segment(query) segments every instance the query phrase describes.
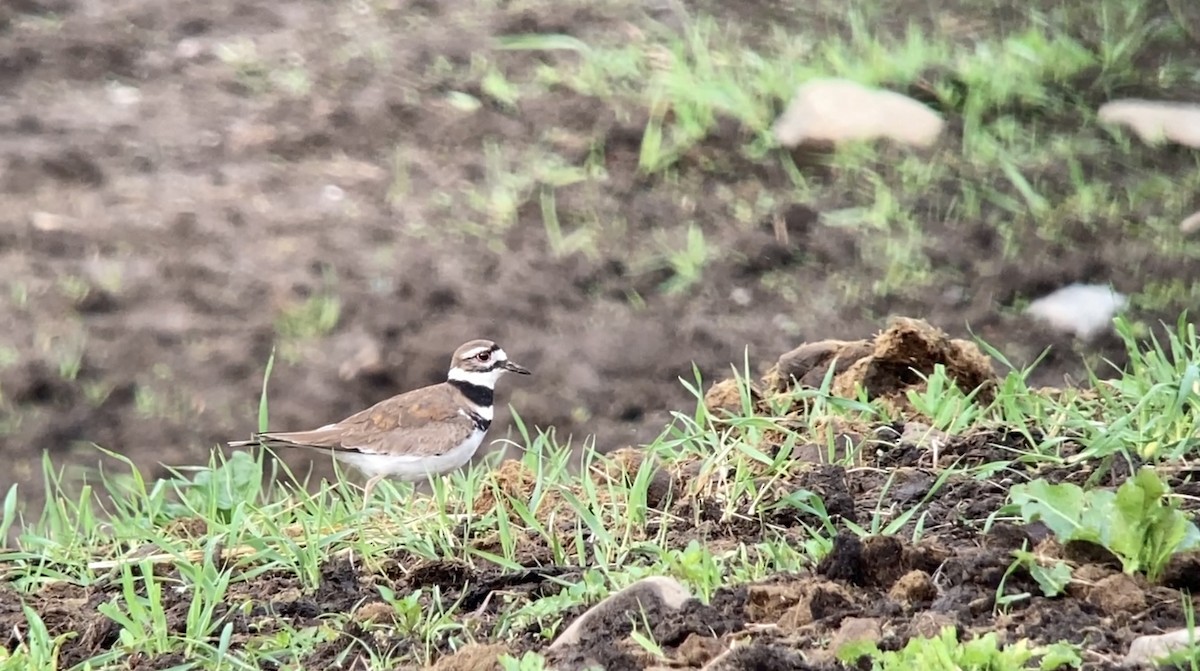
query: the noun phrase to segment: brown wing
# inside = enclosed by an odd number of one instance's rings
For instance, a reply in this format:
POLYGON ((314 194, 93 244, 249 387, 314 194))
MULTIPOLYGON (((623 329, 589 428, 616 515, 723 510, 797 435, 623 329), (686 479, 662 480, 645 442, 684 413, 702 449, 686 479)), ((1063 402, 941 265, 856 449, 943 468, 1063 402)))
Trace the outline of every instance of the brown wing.
POLYGON ((461 400, 456 389, 447 385, 436 385, 392 397, 334 424, 314 430, 290 432, 268 432, 254 435, 260 442, 270 447, 299 447, 338 451, 353 451, 367 454, 390 453, 429 456, 437 455, 459 444, 474 431, 474 421, 458 412, 461 400))

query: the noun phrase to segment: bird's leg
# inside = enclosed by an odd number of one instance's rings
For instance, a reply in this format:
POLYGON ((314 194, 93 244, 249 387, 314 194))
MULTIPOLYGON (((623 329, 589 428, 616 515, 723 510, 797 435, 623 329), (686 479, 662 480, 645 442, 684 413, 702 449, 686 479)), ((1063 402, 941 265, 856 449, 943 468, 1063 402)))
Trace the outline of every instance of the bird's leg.
POLYGON ((364 487, 363 498, 363 507, 365 511, 368 504, 372 489, 386 476, 383 474, 379 474, 369 478, 364 487))

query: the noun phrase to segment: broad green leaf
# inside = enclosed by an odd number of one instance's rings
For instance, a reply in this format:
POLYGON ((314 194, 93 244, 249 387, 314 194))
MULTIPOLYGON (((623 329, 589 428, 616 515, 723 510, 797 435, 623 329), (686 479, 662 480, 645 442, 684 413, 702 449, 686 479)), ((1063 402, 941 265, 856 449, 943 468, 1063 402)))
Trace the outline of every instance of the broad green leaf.
POLYGON ((1074 647, 1066 643, 1055 643, 1040 649, 1043 654, 1039 667, 1041 671, 1051 671, 1066 666, 1078 668, 1082 663, 1082 659, 1074 647))
POLYGON ((1165 482, 1161 479, 1152 467, 1142 467, 1135 476, 1122 485, 1121 489, 1132 484, 1144 493, 1146 505, 1151 506, 1158 505, 1168 493, 1165 482))
POLYGON ((1029 567, 1030 574, 1039 585, 1046 597, 1053 597, 1062 593, 1072 577, 1071 569, 1063 562, 1059 561, 1049 568, 1033 562, 1029 567))
POLYGON ((1146 531, 1148 524, 1146 492, 1135 482, 1134 478, 1130 478, 1118 488, 1113 500, 1112 515, 1102 537, 1105 545, 1121 558, 1128 573, 1141 569, 1139 558, 1144 545, 1146 531))
POLYGON ((1027 484, 1019 484, 1012 487, 1011 494, 1012 501, 1020 507, 1022 517, 1030 522, 1040 520, 1061 539, 1066 540, 1074 539, 1083 528, 1080 523, 1081 512, 1084 507, 1084 491, 1076 485, 1068 483, 1054 485, 1042 480, 1035 480, 1027 484))
POLYGON ((1065 540, 1084 540, 1097 543, 1110 548, 1111 520, 1114 514, 1115 502, 1115 493, 1108 490, 1093 490, 1086 493, 1084 497, 1084 507, 1080 517, 1081 530, 1074 536, 1065 540))
POLYGON ((836 658, 840 661, 847 664, 853 664, 862 657, 867 656, 878 656, 880 652, 875 642, 868 640, 852 640, 838 648, 835 652, 836 658))

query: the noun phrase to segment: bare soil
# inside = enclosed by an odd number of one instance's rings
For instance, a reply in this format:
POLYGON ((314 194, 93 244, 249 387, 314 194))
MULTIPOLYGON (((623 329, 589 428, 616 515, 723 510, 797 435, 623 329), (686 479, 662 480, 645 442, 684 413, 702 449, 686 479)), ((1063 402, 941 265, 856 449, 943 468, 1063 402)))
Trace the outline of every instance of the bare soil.
MULTIPOLYGON (((1134 637, 1186 626, 1182 593, 1196 590, 1200 556, 1180 555, 1158 585, 1121 573, 1117 560, 1096 546, 1059 546, 1040 523, 1022 526, 1001 522, 986 528, 988 515, 1005 502, 1004 483, 954 475, 938 488, 936 470, 907 464, 909 458, 898 441, 876 440, 864 454, 879 455, 856 468, 813 463, 778 485, 780 491, 808 490, 821 495, 835 520, 850 520, 868 528, 876 515, 884 522, 928 496, 920 541, 909 544, 916 518, 894 536, 837 535, 832 552, 813 570, 775 576, 761 582, 718 589, 705 604, 695 599, 680 609, 646 613, 653 639, 663 647, 674 668, 698 668, 733 646, 722 668, 838 669, 825 650, 849 618, 871 618, 879 625, 881 649, 898 649, 914 636, 933 636, 944 626, 955 626, 963 638, 994 631, 1009 643, 1025 637, 1035 644, 1069 640, 1086 648, 1084 669, 1115 669, 1134 637), (1010 570, 1012 550, 1031 549, 1047 560, 1064 560, 1072 566, 1074 579, 1065 594, 1048 599, 1025 569, 1010 570), (1027 594, 1004 605, 997 598, 1027 594)), ((546 649, 539 624, 513 632, 507 642, 490 639, 499 616, 529 601, 549 596, 581 577, 579 566, 554 566, 546 539, 529 536, 519 554, 522 570, 451 560, 426 561, 401 553, 372 570, 350 557, 329 559, 322 567, 319 587, 307 590, 294 574, 279 571, 236 579, 216 617, 233 625, 233 649, 286 625, 315 627, 325 615, 351 615, 349 626, 298 661, 306 668, 325 667, 340 659, 344 669, 368 668, 369 650, 413 653, 414 640, 393 624, 394 609, 381 600, 377 585, 387 585, 400 597, 437 587, 444 605, 458 602, 452 617, 465 624, 474 644, 454 651, 448 636, 435 652, 437 669, 491 669, 497 654, 546 649)), ((669 492, 660 503, 673 521, 667 547, 681 550, 694 540, 716 549, 783 535, 802 543, 818 520, 783 507, 761 519, 721 517, 722 501, 705 497, 694 473, 672 468, 669 492)), ((78 631, 61 649, 65 667, 107 650, 117 639, 119 627, 96 608, 119 595, 118 582, 84 588, 59 584, 25 597, 0 584, 0 631, 11 637, 24 627, 23 602, 38 611, 52 635, 78 631)), ((655 661, 629 638, 630 621, 620 618, 591 628, 578 644, 551 653, 562 668, 583 668, 596 661, 609 669, 643 669, 655 661)), ((1009 447, 1024 447, 1012 435, 980 433, 949 441, 947 454, 984 464, 1009 447)), ((1079 482, 1095 475, 1101 486, 1118 484, 1129 474, 1119 469, 1100 475, 1081 467, 1016 465, 1004 473, 1012 480, 1033 477, 1079 482)), ((183 633, 191 600, 183 590, 163 589, 170 631, 183 633)), ((1188 473, 1169 482, 1195 513, 1198 489, 1188 473)), ((130 661, 130 669, 164 669, 182 661, 176 656, 130 661)), ((562 613, 564 627, 587 609, 582 605, 562 613)), ((495 540, 467 535, 469 543, 484 550, 495 540)), ((165 564, 158 573, 169 584, 179 576, 165 564)))
MULTIPOLYGON (((68 468, 97 464, 93 442, 127 456, 153 477, 169 466, 204 462, 215 444, 252 432, 265 363, 277 338, 281 314, 328 290, 341 302, 335 328, 296 346, 272 377, 271 425, 286 430, 333 421, 395 392, 442 379, 450 350, 471 337, 494 337, 536 376, 506 383, 502 394, 532 426, 556 426, 560 436, 593 434, 602 451, 647 441, 665 425, 668 411, 693 404, 677 381, 697 366, 706 379, 724 378, 731 364, 767 360, 805 340, 869 338, 894 313, 924 317, 957 337, 970 329, 1023 364, 1053 345, 1038 374, 1043 383, 1083 377, 1082 352, 1122 364, 1123 350, 1112 336, 1083 347, 1002 308, 1070 281, 1113 281, 1120 291, 1136 291, 1142 278, 1190 278, 1194 266, 1115 239, 1095 238, 1084 221, 1070 241, 1039 246, 1017 262, 999 261, 1000 240, 984 223, 928 221, 929 254, 955 280, 917 293, 838 300, 827 278, 852 276, 867 261, 855 234, 817 224, 818 203, 780 203, 789 243, 778 243, 770 216, 746 226, 737 223, 731 198, 785 192, 789 181, 777 162, 744 159, 742 129, 724 122, 666 178, 638 174, 637 159, 647 111, 619 112, 605 102, 558 87, 506 107, 489 103, 467 112, 446 102, 450 90, 483 95, 470 57, 502 35, 542 32, 589 38, 672 17, 648 3, 526 3, 480 11, 437 0, 392 1, 372 15, 314 0, 216 0, 192 7, 164 0, 24 0, 0 5, 0 279, 4 312, 0 492, 16 481, 34 511, 40 498, 42 453, 68 468), (519 174, 529 148, 545 149, 578 166, 599 148, 608 177, 601 187, 560 188, 556 201, 563 221, 620 220, 624 225, 592 253, 552 254, 534 187, 523 192, 510 225, 492 227, 468 202, 497 174, 519 174), (633 263, 661 231, 680 241, 686 220, 696 222, 719 255, 705 266, 699 282, 681 295, 659 289, 671 272, 633 263), (769 290, 760 279, 779 270, 789 274, 799 300, 769 290), (501 148, 498 169, 487 149, 501 148)), ((1137 635, 1183 625, 1177 587, 1197 588, 1185 570, 1168 577, 1166 588, 1137 585, 1133 611, 1097 602, 1086 588, 1049 601, 1018 571, 1005 589, 1035 593, 999 617, 992 609, 1007 550, 1041 537, 1028 529, 980 531, 980 514, 1003 494, 986 481, 952 480, 934 499, 926 538, 914 546, 840 540, 830 560, 811 573, 718 592, 710 604, 661 618, 654 634, 669 652, 700 666, 733 636, 749 643, 730 668, 807 668, 792 653, 827 639, 847 616, 880 618, 886 645, 901 645, 922 617, 1043 640, 1086 642, 1101 669, 1137 635), (899 567, 937 577, 938 598, 895 596, 899 567), (810 611, 803 625, 766 628, 803 602, 810 611), (779 606, 763 607, 763 589, 779 594, 779 606)), ((251 600, 253 609, 225 612, 239 639, 283 619, 299 625, 378 600, 377 581, 403 594, 433 584, 477 607, 495 590, 532 597, 556 590, 549 577, 571 578, 571 568, 542 565, 535 547, 525 572, 442 563, 410 573, 365 574, 342 560, 328 563, 316 593, 301 592, 293 575, 264 575, 239 583, 229 601, 251 600)), ((836 514, 865 522, 879 502, 904 504, 934 478, 911 449, 896 448, 874 466, 901 471, 908 486, 881 491, 888 477, 879 470, 817 465, 797 484, 821 492, 836 514)), ((51 588, 28 599, 54 633, 80 631, 62 650, 66 665, 114 644, 116 626, 95 609, 112 595, 103 586, 51 588)), ((752 540, 764 527, 704 521, 673 542, 752 540)), ((490 53, 516 76, 574 57, 569 53, 490 53)), ((943 453, 985 459, 1018 436, 965 437, 943 453)), ((732 18, 750 25, 789 19, 777 2, 743 3, 732 18)), ((637 669, 643 660, 625 643, 597 643, 586 654, 637 669)), ((18 594, 0 586, 0 633, 23 621, 18 594)), ((1139 164, 1191 167, 1192 153, 1136 150, 1139 164)), ((307 668, 323 666, 360 632, 349 631, 303 660, 307 668)), ((167 589, 172 627, 182 626, 187 598, 167 589)), ((327 462, 289 454, 292 467, 330 474, 327 462)), ((381 647, 411 645, 396 635, 359 637, 381 647)), ((1083 168, 1119 183, 1123 165, 1083 168)), ((147 658, 132 668, 165 668, 179 660, 147 658)), ((508 413, 500 411, 492 438, 502 437, 508 413)), ((797 518, 770 521, 800 533, 797 518)), ((706 509, 700 498, 671 504, 706 509)))
MULTIPOLYGON (((1190 264, 1115 240, 1095 239, 1082 223, 1076 241, 1037 246, 1016 263, 998 262, 996 234, 982 223, 928 221, 931 258, 954 281, 915 294, 838 299, 834 282, 870 265, 857 234, 817 224, 818 203, 781 203, 777 209, 789 232, 787 245, 776 241, 771 216, 749 226, 737 223, 731 199, 782 193, 788 182, 777 160, 751 162, 739 152, 746 135, 733 123, 723 123, 666 178, 639 174, 636 162, 647 113, 555 87, 506 107, 488 103, 466 113, 446 103, 449 90, 483 95, 470 56, 504 34, 562 32, 585 40, 657 21, 673 26, 672 12, 621 3, 536 5, 475 11, 450 2, 395 2, 334 9, 315 1, 216 0, 200 11, 164 1, 30 0, 0 7, 0 187, 5 203, 0 241, 0 280, 8 327, 0 334, 2 407, 0 490, 17 481, 35 511, 40 496, 42 452, 68 468, 96 466, 94 443, 126 455, 151 475, 164 475, 163 466, 204 462, 214 445, 252 432, 263 371, 284 313, 327 291, 341 302, 333 329, 295 343, 272 377, 271 426, 289 430, 332 421, 391 394, 443 378, 450 349, 472 337, 492 337, 536 372, 532 380, 508 381, 502 394, 532 426, 557 426, 560 437, 594 435, 601 451, 649 440, 663 426, 668 411, 691 403, 677 379, 691 379, 693 362, 709 380, 744 362, 764 360, 805 340, 867 337, 895 313, 923 317, 959 336, 971 329, 1021 363, 1054 346, 1039 372, 1042 382, 1083 377, 1081 352, 1122 363, 1122 350, 1112 336, 1083 347, 1003 308, 1069 281, 1115 281, 1118 290, 1134 291, 1140 277, 1190 277, 1190 264), (552 254, 535 189, 520 191, 513 222, 490 227, 468 199, 492 186, 497 174, 519 174, 532 147, 580 166, 601 147, 606 182, 558 189, 560 219, 624 222, 589 253, 552 254), (672 271, 636 263, 661 235, 679 242, 688 221, 697 223, 715 254, 694 286, 676 295, 660 290, 672 271), (785 275, 794 292, 773 291, 761 280, 785 275), (500 147, 499 168, 487 148, 500 147)), ((574 57, 568 53, 491 52, 512 80, 574 57)), ((755 3, 727 18, 747 24, 796 21, 773 3, 755 3)), ((328 476, 329 461, 289 454, 290 466, 328 476)), ((1153 163, 1191 165, 1188 152, 1164 152, 1153 163)), ((502 437, 508 416, 503 408, 492 437, 502 437)), ((1105 165, 1096 178, 1120 177, 1105 165)))
MULTIPOLYGON (((886 535, 835 534, 831 551, 813 569, 717 589, 708 600, 691 599, 679 609, 643 605, 650 635, 668 657, 670 668, 756 669, 760 668, 841 669, 830 648, 850 631, 874 630, 881 649, 897 650, 914 637, 930 637, 951 626, 964 638, 995 631, 1006 643, 1026 639, 1034 645, 1064 641, 1083 646, 1085 669, 1115 669, 1134 638, 1186 626, 1184 595, 1200 588, 1200 553, 1177 554, 1157 584, 1122 572, 1118 559, 1100 546, 1085 543, 1059 544, 1042 522, 1025 525, 990 519, 1005 503, 1010 485, 1033 478, 1113 488, 1128 478, 1135 463, 1069 462, 1084 446, 1066 442, 1056 462, 1010 462, 1014 451, 1033 451, 1023 436, 999 428, 943 437, 938 453, 912 441, 901 426, 873 426, 843 431, 837 442, 853 454, 853 468, 827 463, 822 447, 808 444, 790 452, 796 467, 772 483, 758 504, 759 515, 723 514, 735 502, 691 459, 655 465, 646 505, 656 511, 640 539, 660 537, 657 525, 669 520, 665 549, 682 550, 697 542, 714 550, 783 539, 798 547, 824 528, 819 517, 786 502, 790 494, 805 491, 819 495, 835 526, 851 522, 865 529, 884 529, 908 510, 920 510, 886 535), (1047 564, 1061 560, 1073 569, 1065 593, 1047 598, 1025 566, 1013 566, 1012 551, 1029 550, 1047 564), (1008 462, 1004 469, 987 477, 940 471, 936 460, 966 468, 1008 462)), ((370 567, 360 558, 340 555, 323 563, 315 590, 288 571, 240 573, 217 611, 218 629, 232 622, 232 649, 285 627, 316 627, 324 616, 351 616, 334 636, 292 662, 312 667, 369 668, 371 654, 420 655, 418 640, 396 627, 394 608, 382 600, 378 587, 387 586, 401 599, 420 590, 427 608, 433 589, 465 630, 446 635, 433 650, 435 669, 493 669, 498 655, 543 652, 560 668, 642 669, 662 662, 632 641, 629 613, 614 611, 591 624, 576 643, 548 651, 541 624, 518 625, 501 640, 493 638, 499 622, 524 604, 553 595, 583 576, 579 565, 556 565, 548 538, 529 533, 517 539, 519 569, 453 559, 424 560, 401 551, 370 567)), ((24 604, 36 609, 52 636, 75 631, 61 651, 67 666, 105 652, 118 641, 119 626, 97 608, 121 595, 118 581, 101 581, 89 588, 55 583, 26 596, 0 583, 0 628, 15 646, 25 621, 24 604)), ((958 361, 955 373, 987 383, 991 373, 972 343, 953 339, 920 321, 900 319, 871 341, 871 354, 854 361, 842 374, 870 378, 877 399, 919 388, 924 383, 887 363, 901 355, 918 371, 958 361)), ((510 459, 492 474, 497 487, 473 501, 475 515, 487 517, 499 496, 525 502, 543 485, 523 463, 510 459)), ((533 510, 543 527, 561 535, 555 546, 572 544, 577 523, 554 489, 533 510)), ((588 471, 597 484, 632 481, 646 457, 640 449, 614 451, 609 468, 588 471)), ((163 589, 169 631, 183 634, 192 600, 184 590, 163 589)), ((1190 514, 1200 511, 1200 490, 1193 471, 1182 469, 1166 478, 1190 514)), ((495 534, 465 525, 453 535, 474 549, 499 553, 495 534)), ((184 661, 179 654, 129 659, 129 669, 166 669, 184 661)), ((797 358, 792 351, 763 380, 782 389, 799 382, 800 370, 781 379, 780 369, 797 358)), ((168 527, 180 537, 204 537, 206 522, 184 519, 168 527)), ((155 573, 168 584, 181 578, 169 564, 160 564, 155 573)), ((561 612, 563 627, 587 611, 587 603, 561 612)), ((784 411, 799 426, 806 422, 804 402, 784 411)), ((783 443, 767 439, 759 448, 776 457, 783 443)), ((719 393, 705 400, 719 413, 719 393)))

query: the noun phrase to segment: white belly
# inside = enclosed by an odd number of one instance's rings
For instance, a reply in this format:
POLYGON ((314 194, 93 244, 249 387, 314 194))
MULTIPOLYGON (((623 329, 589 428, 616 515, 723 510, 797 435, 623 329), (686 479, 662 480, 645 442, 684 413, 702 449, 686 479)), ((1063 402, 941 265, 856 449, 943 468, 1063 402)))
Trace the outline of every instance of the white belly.
POLYGON ((354 467, 370 477, 378 475, 404 481, 420 481, 428 479, 432 475, 441 474, 461 467, 471 459, 481 444, 486 432, 476 430, 463 443, 440 455, 419 457, 403 455, 387 455, 346 452, 336 452, 335 456, 341 461, 354 467))

